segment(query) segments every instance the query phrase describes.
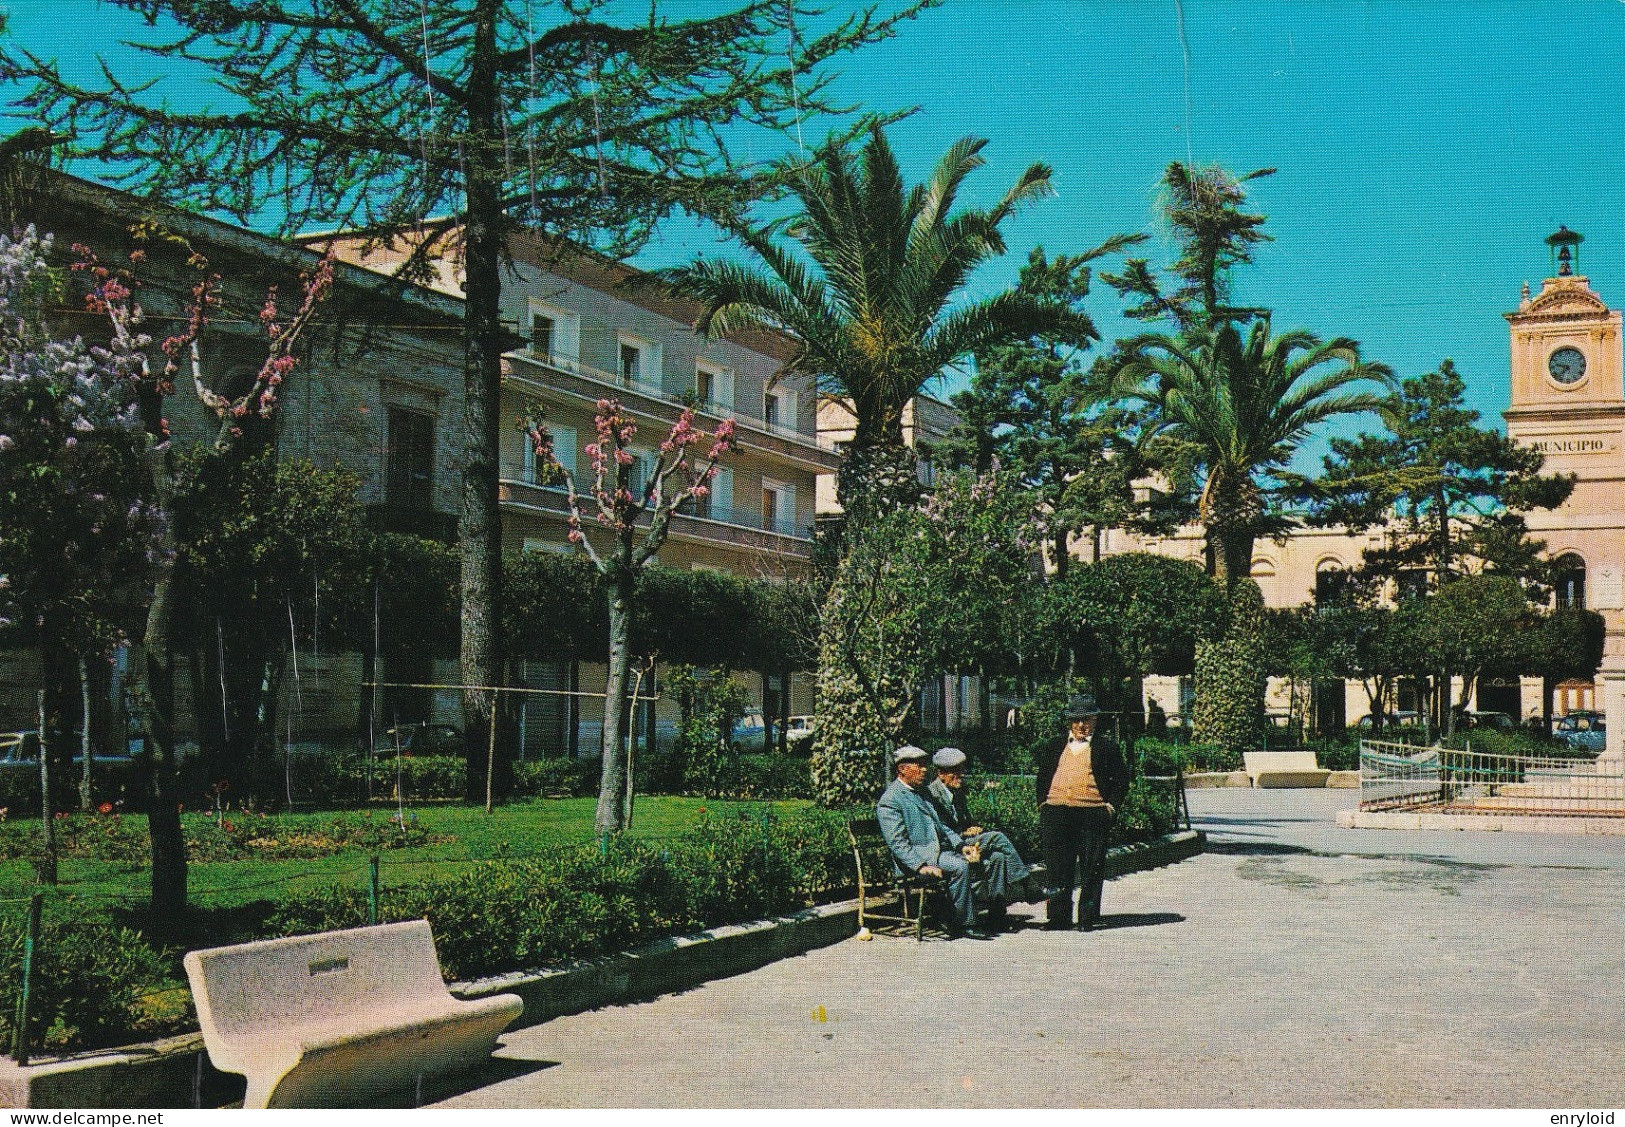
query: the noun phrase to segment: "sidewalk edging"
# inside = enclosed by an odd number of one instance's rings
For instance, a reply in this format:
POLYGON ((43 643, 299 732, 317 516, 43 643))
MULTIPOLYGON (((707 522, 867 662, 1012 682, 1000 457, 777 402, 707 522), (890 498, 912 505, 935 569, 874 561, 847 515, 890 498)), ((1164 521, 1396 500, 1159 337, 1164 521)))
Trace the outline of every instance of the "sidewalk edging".
MULTIPOLYGON (((775 961, 837 943, 857 933, 857 901, 850 900, 811 908, 783 917, 715 928, 701 933, 658 939, 634 950, 539 972, 518 972, 450 985, 454 994, 465 999, 512 992, 524 998, 525 1008, 513 1029, 608 1005, 636 1001, 690 988, 710 980, 745 973, 775 961)), ((24 1067, 0 1059, 0 1108, 179 1108, 221 1105, 242 1089, 242 1078, 218 1072, 208 1063, 201 1034, 194 1033, 112 1052, 63 1059, 24 1067)), ((1199 831, 1183 831, 1146 842, 1114 847, 1107 858, 1109 878, 1182 861, 1203 851, 1206 836, 1199 831)))

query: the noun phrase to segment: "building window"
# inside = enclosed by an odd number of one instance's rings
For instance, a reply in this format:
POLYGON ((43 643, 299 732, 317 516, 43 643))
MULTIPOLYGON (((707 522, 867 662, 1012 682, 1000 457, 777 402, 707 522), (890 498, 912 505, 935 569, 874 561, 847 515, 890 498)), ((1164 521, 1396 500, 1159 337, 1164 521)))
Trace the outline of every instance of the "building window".
POLYGON ((432 509, 432 495, 435 437, 435 419, 431 415, 402 408, 388 407, 388 442, 386 454, 386 504, 403 508, 432 509))
POLYGON ((1334 564, 1324 564, 1317 570, 1315 579, 1314 602, 1317 606, 1324 605, 1340 601, 1348 589, 1348 573, 1342 568, 1334 564))
POLYGON ((543 359, 550 359, 554 356, 557 334, 557 324, 553 317, 545 313, 533 311, 531 317, 530 350, 533 355, 543 359))
POLYGON ((625 333, 619 333, 618 338, 618 373, 622 380, 629 383, 659 384, 661 379, 660 346, 625 333))
POLYGON ((1429 587, 1429 573, 1424 569, 1411 569, 1399 573, 1396 577, 1396 601, 1425 597, 1429 587))
POLYGON ((791 485, 764 480, 762 496, 762 525, 764 529, 784 533, 793 532, 795 519, 794 489, 791 485))
POLYGON ((793 430, 796 426, 797 398, 795 391, 775 388, 765 393, 763 418, 767 424, 793 430))
POLYGON ((1584 560, 1577 555, 1569 553, 1556 560, 1555 570, 1556 606, 1560 608, 1585 609, 1586 605, 1586 566, 1584 560))
MULTIPOLYGON (((553 448, 555 457, 562 467, 574 477, 576 473, 576 451, 577 436, 574 428, 555 425, 549 428, 553 436, 553 448)), ((541 481, 542 473, 537 461, 535 447, 526 433, 522 438, 524 454, 523 461, 524 480, 535 485, 541 481)), ((555 471, 546 484, 564 488, 566 483, 555 471)))
POLYGON ((653 471, 653 457, 648 453, 634 450, 629 452, 632 458, 630 468, 630 490, 635 500, 641 501, 643 493, 653 471))
POLYGON ((734 377, 732 372, 719 366, 702 360, 696 363, 696 398, 701 406, 712 410, 731 411, 734 406, 734 377))
POLYGON ((730 523, 735 523, 732 512, 733 502, 733 471, 728 468, 719 467, 709 483, 705 496, 696 498, 695 515, 709 519, 730 523))
POLYGON ((567 310, 530 298, 528 302, 528 352, 533 358, 554 363, 576 358, 579 341, 579 317, 567 310))

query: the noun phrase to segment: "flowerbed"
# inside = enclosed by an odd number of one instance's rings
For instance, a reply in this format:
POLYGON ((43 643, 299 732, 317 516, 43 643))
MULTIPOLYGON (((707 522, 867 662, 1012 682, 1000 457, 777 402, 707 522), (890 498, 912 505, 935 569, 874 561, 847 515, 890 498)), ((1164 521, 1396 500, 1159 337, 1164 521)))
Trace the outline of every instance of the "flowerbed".
MULTIPOLYGON (((271 815, 225 810, 182 817, 188 858, 200 862, 241 861, 255 859, 314 859, 353 851, 383 851, 441 843, 451 840, 450 835, 429 833, 408 813, 404 821, 397 815, 368 811, 339 815, 271 815)), ((107 811, 93 814, 62 814, 54 819, 58 856, 143 866, 151 860, 146 817, 107 811)), ((0 823, 0 861, 32 859, 40 855, 40 835, 37 821, 13 822, 0 823)))

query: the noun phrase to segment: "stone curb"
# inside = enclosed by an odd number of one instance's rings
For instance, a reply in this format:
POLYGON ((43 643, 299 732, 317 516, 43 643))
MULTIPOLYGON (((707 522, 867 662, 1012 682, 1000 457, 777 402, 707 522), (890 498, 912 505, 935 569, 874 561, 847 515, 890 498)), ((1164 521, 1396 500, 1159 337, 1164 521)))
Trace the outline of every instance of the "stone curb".
MULTIPOLYGON (((465 999, 512 992, 524 999, 525 1008, 513 1029, 607 1005, 642 1000, 753 970, 778 960, 837 943, 857 933, 857 902, 851 900, 820 906, 780 918, 720 927, 696 934, 662 938, 631 951, 538 972, 519 972, 450 985, 454 994, 465 999)), ((195 1033, 119 1050, 66 1058, 23 1067, 0 1059, 0 1108, 164 1108, 219 1107, 242 1098, 243 1078, 218 1072, 208 1063, 201 1035, 195 1033)), ((1112 848, 1107 859, 1108 878, 1176 863, 1203 851, 1206 836, 1199 831, 1182 831, 1150 841, 1112 848)))

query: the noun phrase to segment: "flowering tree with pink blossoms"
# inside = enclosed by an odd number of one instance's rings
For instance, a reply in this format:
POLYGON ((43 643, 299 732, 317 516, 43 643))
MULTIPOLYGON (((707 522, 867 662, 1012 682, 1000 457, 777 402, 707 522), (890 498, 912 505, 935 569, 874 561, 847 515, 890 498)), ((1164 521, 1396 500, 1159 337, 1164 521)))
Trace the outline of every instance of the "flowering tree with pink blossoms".
MULTIPOLYGON (((126 640, 143 605, 157 526, 139 483, 138 466, 143 437, 130 395, 107 376, 84 340, 54 336, 44 311, 61 300, 61 278, 50 268, 53 241, 30 228, 13 238, 0 235, 0 627, 9 643, 36 648, 41 661, 46 760, 44 810, 62 809, 71 763, 68 742, 74 723, 82 724, 84 747, 101 752, 91 706, 93 683, 105 683, 112 650, 126 640)), ((80 780, 80 804, 89 805, 93 756, 85 755, 80 780)))
POLYGON ((189 377, 196 397, 218 422, 212 448, 223 457, 233 455, 251 419, 269 419, 276 410, 284 384, 297 365, 294 348, 333 281, 333 264, 329 256, 301 278, 301 300, 291 316, 281 308, 273 287, 258 313, 267 344, 266 357, 245 391, 235 396, 224 395, 205 374, 201 342, 206 325, 220 305, 221 280, 201 254, 166 236, 165 244, 182 247, 193 278, 177 331, 158 343, 163 365, 157 366, 134 271, 147 261, 145 232, 137 231, 138 249, 130 254, 130 267, 106 266, 90 248, 75 244, 72 271, 87 282, 86 310, 106 318, 111 331, 110 343, 89 349, 102 371, 132 399, 144 433, 142 465, 159 528, 155 572, 142 640, 145 666, 139 699, 151 760, 151 787, 147 799, 152 858, 151 908, 155 925, 175 924, 184 912, 187 894, 186 855, 180 820, 178 759, 174 728, 174 641, 172 633, 176 601, 174 509, 178 475, 167 408, 178 380, 189 377))
POLYGON ((694 449, 708 440, 694 425, 694 409, 685 409, 659 448, 655 462, 642 483, 635 480, 635 458, 630 448, 639 427, 616 399, 600 399, 595 414, 596 440, 582 448, 592 467, 593 482, 585 498, 554 452, 552 435, 537 415, 525 422, 538 462, 564 481, 569 498, 568 539, 584 552, 607 581, 609 605, 608 671, 602 732, 602 770, 594 828, 601 834, 618 832, 625 827, 624 797, 632 784, 621 749, 623 720, 627 712, 631 659, 628 643, 639 573, 654 559, 667 539, 672 517, 691 502, 706 496, 722 460, 736 445, 734 421, 724 419, 712 433, 703 460, 694 449), (587 535, 584 509, 590 505, 609 542, 600 548, 587 535))

